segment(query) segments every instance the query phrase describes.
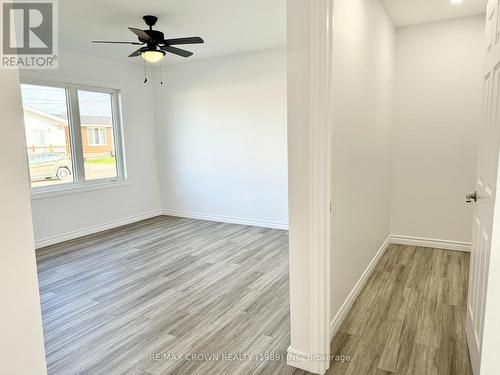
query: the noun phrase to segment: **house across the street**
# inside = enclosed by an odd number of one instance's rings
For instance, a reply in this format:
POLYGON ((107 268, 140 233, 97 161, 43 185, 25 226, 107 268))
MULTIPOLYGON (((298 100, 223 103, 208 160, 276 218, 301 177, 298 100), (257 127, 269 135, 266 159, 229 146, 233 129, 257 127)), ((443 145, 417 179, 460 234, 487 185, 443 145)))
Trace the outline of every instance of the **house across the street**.
MULTIPOLYGON (((24 106, 27 148, 29 154, 36 153, 55 152, 70 155, 70 137, 67 117, 65 114, 59 115, 55 115, 26 106, 24 106)), ((85 159, 108 157, 114 155, 113 128, 111 116, 81 116, 82 142, 85 159)))

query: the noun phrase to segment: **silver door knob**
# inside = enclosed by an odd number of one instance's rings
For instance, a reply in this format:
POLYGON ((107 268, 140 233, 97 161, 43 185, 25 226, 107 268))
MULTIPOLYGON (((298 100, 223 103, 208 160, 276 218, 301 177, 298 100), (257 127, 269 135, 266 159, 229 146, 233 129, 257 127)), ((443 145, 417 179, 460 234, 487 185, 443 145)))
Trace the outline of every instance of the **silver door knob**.
POLYGON ((473 193, 466 194, 466 201, 467 203, 471 203, 473 199, 474 202, 478 201, 477 200, 477 191, 476 191, 473 193))

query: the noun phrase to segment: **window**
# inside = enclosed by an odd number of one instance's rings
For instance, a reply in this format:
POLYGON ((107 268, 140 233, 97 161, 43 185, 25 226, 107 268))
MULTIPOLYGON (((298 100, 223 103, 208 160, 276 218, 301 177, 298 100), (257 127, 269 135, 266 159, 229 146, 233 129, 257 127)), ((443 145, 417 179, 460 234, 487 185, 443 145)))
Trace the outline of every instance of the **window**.
POLYGON ((41 130, 33 130, 32 133, 32 141, 33 145, 40 146, 46 146, 46 144, 45 139, 46 139, 45 135, 45 131, 41 130))
POLYGON ((32 189, 36 191, 45 191, 67 187, 84 186, 97 183, 114 182, 124 179, 121 131, 119 116, 119 94, 117 90, 64 85, 58 86, 22 83, 21 88, 26 132, 27 150, 32 189))
POLYGON ((91 146, 100 146, 107 145, 106 132, 106 128, 102 128, 90 127, 87 130, 88 144, 91 146))
POLYGON ((22 94, 26 132, 27 150, 32 187, 39 187, 75 183, 72 147, 69 137, 68 114, 68 105, 67 94, 65 88, 48 87, 32 85, 22 85, 22 94))
POLYGON ((106 178, 113 178, 117 176, 116 159, 116 153, 114 141, 108 143, 107 139, 113 140, 114 137, 113 98, 112 94, 78 89, 77 93, 82 132, 84 167, 87 180, 92 180, 106 178))

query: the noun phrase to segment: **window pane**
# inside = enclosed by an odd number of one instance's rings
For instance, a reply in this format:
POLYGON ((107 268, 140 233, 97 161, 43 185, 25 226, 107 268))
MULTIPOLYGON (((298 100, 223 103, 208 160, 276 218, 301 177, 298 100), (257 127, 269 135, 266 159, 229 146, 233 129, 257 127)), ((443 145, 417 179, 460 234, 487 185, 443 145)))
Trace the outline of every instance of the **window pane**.
POLYGON ((73 182, 73 169, 71 157, 70 134, 68 123, 66 91, 61 88, 22 84, 21 86, 28 157, 32 187, 69 183, 73 182))
POLYGON ((104 178, 113 178, 117 176, 116 158, 114 138, 112 99, 112 94, 78 90, 78 98, 79 102, 84 162, 86 180, 92 180, 104 178))

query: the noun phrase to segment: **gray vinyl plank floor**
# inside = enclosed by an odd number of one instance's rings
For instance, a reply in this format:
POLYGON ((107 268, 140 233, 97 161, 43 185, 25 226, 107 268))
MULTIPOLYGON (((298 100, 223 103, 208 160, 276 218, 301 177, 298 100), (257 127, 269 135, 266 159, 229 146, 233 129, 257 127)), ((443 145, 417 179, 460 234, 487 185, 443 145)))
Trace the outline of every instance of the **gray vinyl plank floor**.
MULTIPOLYGON (((284 374, 303 375, 308 373, 286 366, 286 350, 289 344, 288 234, 286 231, 161 216, 38 250, 37 255, 46 354, 49 375, 64 374, 114 375, 199 374, 284 374)), ((343 375, 470 375, 471 371, 464 330, 469 260, 467 253, 392 244, 381 258, 332 342, 332 353, 351 357, 349 361, 332 361, 328 374, 343 375)))
POLYGON ((286 365, 286 350, 289 343, 288 235, 287 231, 161 216, 37 250, 37 258, 47 363, 49 375, 92 374, 118 375, 123 374, 305 374, 286 365))
POLYGON ((350 357, 351 361, 332 361, 329 374, 346 375, 472 375, 465 333, 466 303, 468 283, 469 253, 462 252, 393 244, 386 251, 376 266, 332 342, 332 353, 350 357))

